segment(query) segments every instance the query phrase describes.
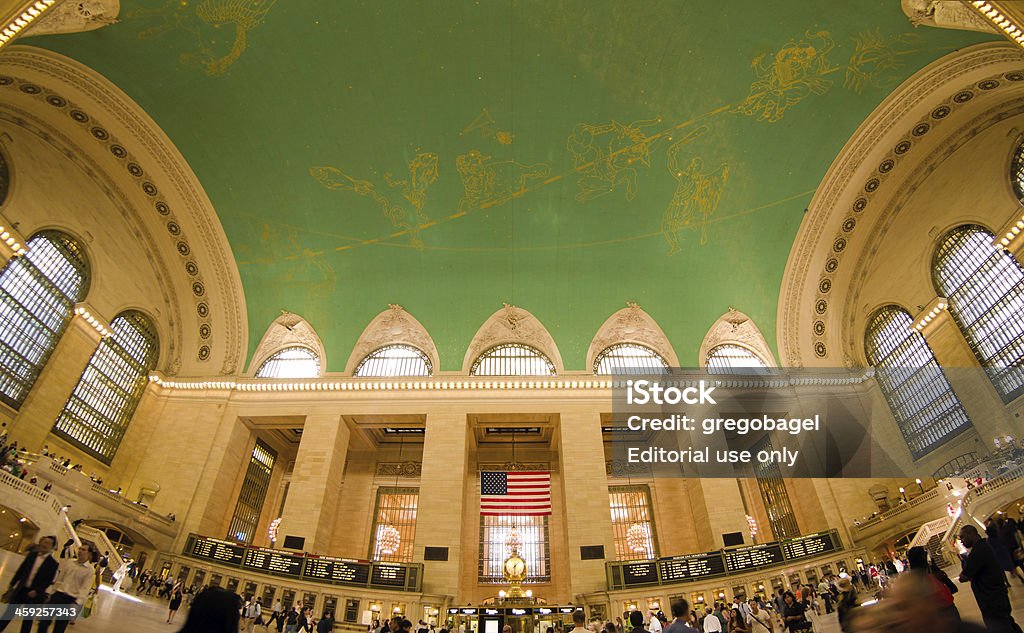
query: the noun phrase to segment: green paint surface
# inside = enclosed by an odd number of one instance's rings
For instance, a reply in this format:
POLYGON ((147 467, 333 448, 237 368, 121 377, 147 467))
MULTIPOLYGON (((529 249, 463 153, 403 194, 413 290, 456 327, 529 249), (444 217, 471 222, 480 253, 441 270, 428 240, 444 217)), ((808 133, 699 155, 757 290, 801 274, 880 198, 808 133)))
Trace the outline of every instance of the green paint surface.
POLYGON ((153 117, 188 160, 219 214, 239 265, 247 301, 250 355, 269 324, 284 308, 308 318, 329 351, 330 371, 341 371, 360 332, 389 303, 399 303, 422 322, 438 346, 442 370, 458 370, 475 331, 505 301, 533 312, 553 335, 568 370, 584 369, 586 348, 604 319, 634 300, 655 318, 671 340, 683 365, 695 365, 700 342, 713 321, 732 306, 752 316, 773 349, 781 276, 805 207, 831 162, 857 127, 895 86, 922 67, 960 47, 995 38, 984 34, 911 27, 895 0, 764 3, 759 1, 391 2, 230 0, 124 2, 120 22, 91 33, 25 39, 85 63, 118 85, 153 117))

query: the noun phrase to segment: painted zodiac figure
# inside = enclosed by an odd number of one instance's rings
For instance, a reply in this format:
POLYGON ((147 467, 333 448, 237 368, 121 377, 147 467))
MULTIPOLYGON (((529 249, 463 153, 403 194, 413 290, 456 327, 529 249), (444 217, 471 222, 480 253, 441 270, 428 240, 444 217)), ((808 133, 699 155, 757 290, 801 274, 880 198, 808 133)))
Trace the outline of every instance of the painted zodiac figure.
POLYGON ((402 229, 410 234, 411 244, 418 249, 424 248, 419 234, 423 225, 430 221, 424 210, 426 199, 426 190, 438 179, 438 156, 433 153, 419 153, 409 164, 410 178, 406 180, 396 180, 389 172, 384 178, 388 186, 401 189, 403 197, 413 206, 415 216, 410 218, 403 206, 394 204, 377 190, 372 182, 353 178, 335 167, 315 167, 310 170, 311 175, 325 187, 334 190, 348 190, 372 200, 394 227, 402 229))
POLYGON ((855 50, 847 65, 844 87, 859 93, 866 87, 884 87, 897 81, 899 76, 897 71, 903 66, 902 56, 913 53, 913 50, 898 50, 899 46, 910 44, 918 40, 918 36, 912 32, 894 35, 887 38, 882 35, 880 29, 864 31, 854 38, 855 50))
POLYGON ((623 125, 614 120, 605 125, 577 124, 567 141, 567 148, 573 156, 574 164, 580 175, 576 200, 582 202, 610 193, 620 186, 625 187, 627 200, 632 200, 638 191, 638 174, 634 164, 649 166, 651 147, 657 138, 645 135, 641 128, 660 123, 660 118, 623 125))
POLYGON ((760 55, 754 59, 751 65, 758 78, 750 86, 749 93, 745 100, 736 107, 735 111, 751 116, 757 116, 759 120, 774 122, 780 119, 788 108, 798 103, 812 94, 823 95, 833 83, 823 75, 836 70, 825 57, 836 46, 827 30, 813 34, 807 33, 802 41, 791 40, 766 63, 767 54, 760 55))
MULTIPOLYGON (((200 64, 208 75, 224 74, 247 48, 249 32, 261 24, 277 0, 203 0, 192 10, 189 2, 181 0, 170 0, 163 7, 134 9, 126 14, 131 18, 161 18, 164 22, 139 33, 139 39, 148 39, 180 28, 194 34, 199 42, 200 64), (216 38, 203 31, 202 24, 218 29, 225 26, 234 26, 234 36, 231 47, 226 53, 214 51, 213 44, 216 38)), ((195 56, 191 54, 186 54, 181 57, 183 63, 189 63, 195 56)))
POLYGON ((678 154, 681 147, 691 141, 696 134, 692 133, 673 144, 667 151, 669 172, 677 179, 677 188, 668 206, 663 213, 661 230, 669 246, 669 256, 680 250, 677 232, 683 229, 697 230, 699 226, 701 233, 700 244, 705 244, 707 240, 707 228, 710 217, 715 211, 720 201, 729 176, 729 164, 723 163, 712 173, 703 173, 703 158, 694 157, 684 169, 680 163, 678 154))
POLYGON ((529 165, 512 160, 492 162, 492 158, 475 149, 456 157, 456 169, 463 184, 464 194, 459 206, 460 210, 474 209, 504 201, 525 192, 529 181, 549 177, 550 167, 546 164, 540 163, 529 165))

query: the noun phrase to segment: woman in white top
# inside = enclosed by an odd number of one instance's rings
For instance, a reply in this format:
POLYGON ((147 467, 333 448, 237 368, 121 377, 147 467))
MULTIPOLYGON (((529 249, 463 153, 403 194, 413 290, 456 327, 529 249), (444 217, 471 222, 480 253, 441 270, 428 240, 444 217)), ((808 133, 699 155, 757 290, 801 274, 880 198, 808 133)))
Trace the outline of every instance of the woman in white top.
MULTIPOLYGON (((80 611, 88 596, 95 590, 96 574, 94 565, 99 559, 98 550, 91 544, 83 544, 77 548, 76 557, 62 558, 59 562, 59 567, 54 583, 50 588, 52 593, 47 604, 54 605, 78 605, 80 611)), ((55 620, 54 633, 64 633, 69 623, 70 619, 55 620)), ((39 621, 38 633, 47 633, 52 621, 39 621)))

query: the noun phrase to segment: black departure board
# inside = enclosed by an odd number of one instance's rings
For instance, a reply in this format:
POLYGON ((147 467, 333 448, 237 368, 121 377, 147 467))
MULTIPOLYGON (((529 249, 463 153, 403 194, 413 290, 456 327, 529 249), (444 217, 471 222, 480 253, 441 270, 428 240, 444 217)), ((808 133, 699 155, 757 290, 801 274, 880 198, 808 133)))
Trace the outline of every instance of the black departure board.
POLYGON ((783 554, 786 560, 797 560, 816 556, 832 552, 837 549, 836 545, 831 533, 820 533, 796 538, 782 542, 782 548, 783 554))
POLYGON ((370 563, 327 557, 307 556, 305 568, 302 574, 304 578, 315 580, 322 580, 334 583, 364 586, 368 583, 370 575, 370 563))
POLYGON ((198 558, 206 559, 231 565, 238 565, 242 563, 244 557, 245 547, 231 542, 212 538, 196 537, 193 543, 191 555, 198 558))
POLYGON ((659 559, 658 564, 662 582, 666 583, 684 581, 716 576, 724 574, 726 570, 725 560, 721 551, 659 559))
POLYGON ((624 586, 632 586, 648 584, 658 584, 657 561, 649 561, 625 563, 622 567, 623 579, 624 586))
POLYGON ((404 587, 406 583, 407 570, 404 566, 398 565, 390 565, 382 563, 376 563, 371 567, 370 586, 397 587, 404 587))
POLYGON ((783 563, 784 561, 781 544, 777 542, 723 550, 727 567, 730 572, 739 572, 758 569, 783 563))
POLYGON ((280 551, 254 547, 250 547, 245 551, 245 555, 242 563, 243 567, 264 571, 274 574, 286 575, 298 578, 301 574, 304 556, 280 551))

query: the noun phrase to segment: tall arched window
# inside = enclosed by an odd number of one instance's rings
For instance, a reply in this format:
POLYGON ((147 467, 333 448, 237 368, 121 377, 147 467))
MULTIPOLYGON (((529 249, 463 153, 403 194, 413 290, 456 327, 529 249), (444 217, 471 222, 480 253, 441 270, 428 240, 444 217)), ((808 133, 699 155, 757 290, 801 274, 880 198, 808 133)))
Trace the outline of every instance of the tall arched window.
POLYGON ((668 363, 661 355, 648 347, 634 343, 619 343, 607 347, 598 354, 594 362, 594 373, 600 375, 607 375, 623 373, 652 374, 658 374, 667 373, 668 363))
POLYGON ((158 338, 154 326, 146 316, 136 311, 127 311, 115 317, 111 323, 111 335, 102 340, 55 423, 53 433, 107 464, 111 463, 146 387, 149 373, 155 366, 159 350, 158 338))
POLYGON ((42 231, 28 241, 26 255, 12 258, 0 272, 0 400, 15 408, 21 406, 71 318, 75 303, 84 299, 89 283, 89 264, 82 248, 73 238, 57 231, 42 231))
POLYGON ((709 373, 728 373, 732 370, 766 369, 767 365, 763 359, 745 347, 733 344, 722 344, 711 349, 708 353, 706 360, 706 366, 709 373))
POLYGON ((486 351, 477 358, 470 370, 470 375, 477 376, 552 376, 556 374, 555 367, 548 357, 535 348, 521 344, 516 343, 499 345, 486 351))
POLYGON ((256 378, 317 378, 320 374, 320 358, 316 353, 306 347, 290 347, 277 352, 261 364, 256 373, 256 378))
POLYGON ((923 335, 912 328, 913 320, 909 313, 901 307, 893 305, 878 310, 869 320, 866 331, 865 348, 868 362, 876 368, 876 378, 909 449, 915 459, 922 457, 969 428, 972 424, 923 335))
POLYGON ((356 368, 354 375, 358 377, 397 377, 430 376, 432 372, 432 363, 425 353, 413 346, 402 344, 394 344, 379 348, 363 359, 356 368))
POLYGON ((1015 193, 1019 201, 1024 202, 1024 143, 1020 143, 1015 151, 1011 165, 1011 181, 1015 193))
POLYGON ((937 247, 933 263, 934 282, 939 294, 949 299, 951 314, 981 363, 985 367, 994 386, 1004 402, 1009 402, 1024 392, 1024 323, 1020 316, 1024 310, 1024 270, 1014 257, 993 246, 994 236, 980 225, 964 225, 951 230, 937 247))

